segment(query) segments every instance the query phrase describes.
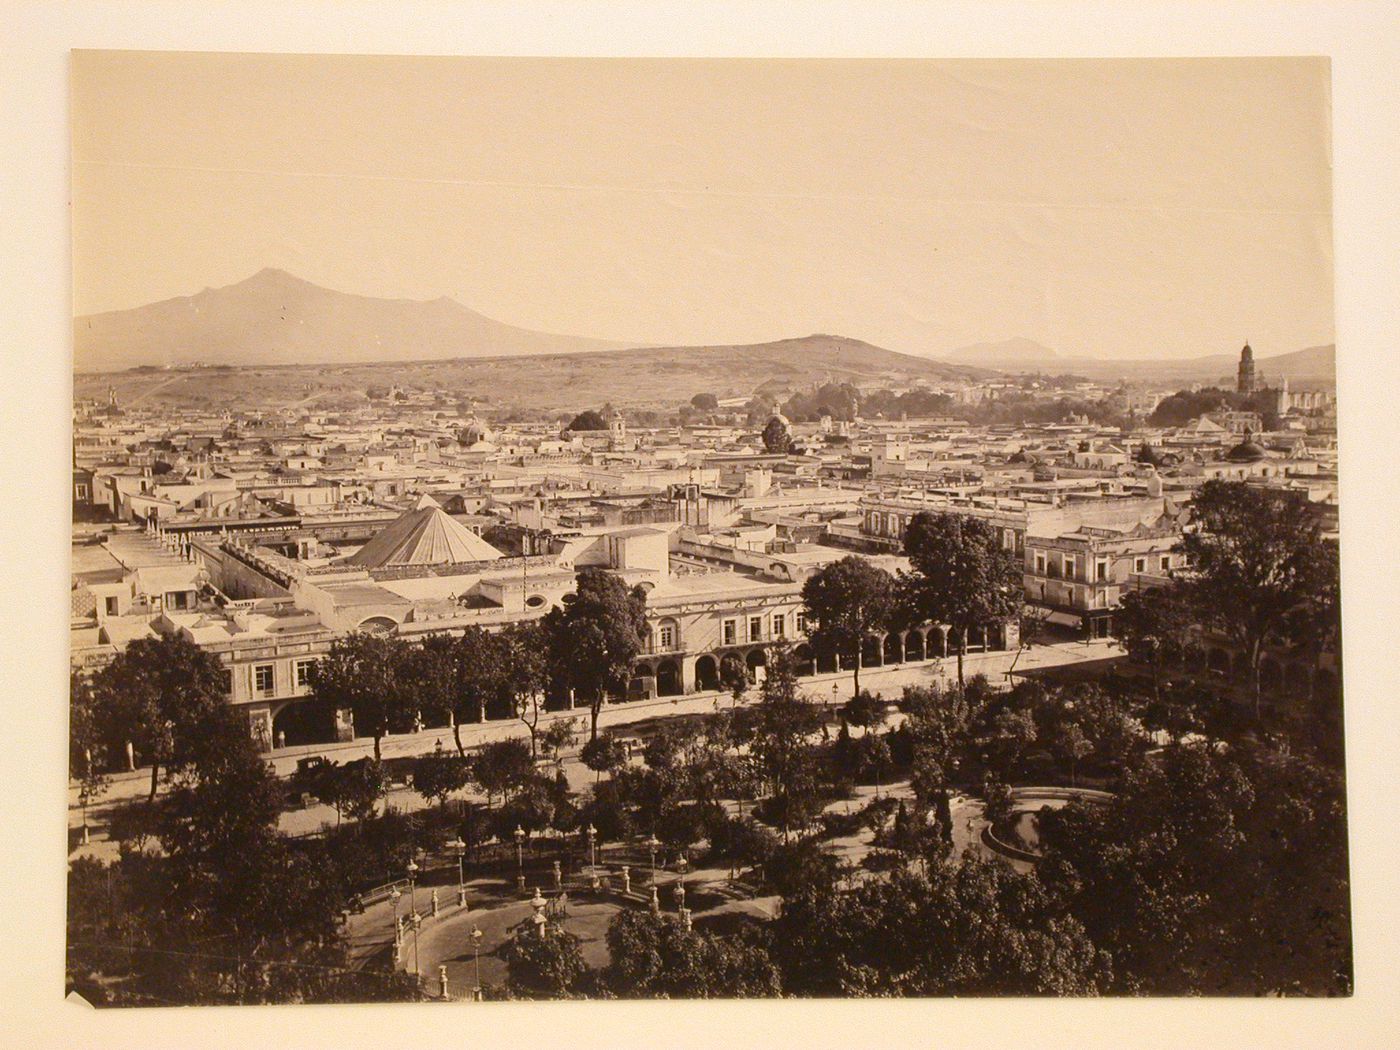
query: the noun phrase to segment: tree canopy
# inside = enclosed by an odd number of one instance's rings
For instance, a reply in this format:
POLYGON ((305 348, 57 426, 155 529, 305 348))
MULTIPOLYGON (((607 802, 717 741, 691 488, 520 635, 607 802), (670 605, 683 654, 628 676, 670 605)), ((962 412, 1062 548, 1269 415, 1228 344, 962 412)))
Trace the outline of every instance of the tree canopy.
POLYGON ((1245 652, 1258 706, 1260 660, 1265 646, 1316 635, 1308 626, 1336 622, 1337 560, 1322 537, 1320 521, 1306 502, 1237 482, 1210 480, 1197 491, 1190 504, 1190 519, 1180 545, 1187 558, 1186 592, 1202 621, 1232 637, 1245 652))
POLYGON ((958 677, 963 682, 963 659, 969 630, 1001 623, 1017 615, 1023 604, 1023 569, 1009 550, 1002 547, 1000 530, 984 520, 954 513, 919 512, 909 521, 904 538, 904 549, 912 564, 912 573, 905 578, 910 601, 922 619, 948 625, 957 637, 958 677))
POLYGON ((565 429, 569 431, 605 431, 609 429, 608 421, 597 411, 589 409, 576 415, 565 429))
POLYGON ((599 711, 607 693, 624 693, 630 681, 633 663, 644 647, 647 634, 646 593, 640 586, 629 589, 617 574, 591 566, 578 572, 575 591, 569 594, 543 618, 543 626, 548 642, 552 678, 586 698, 590 705, 590 737, 596 737, 599 711))
POLYGON ((812 643, 838 653, 849 653, 853 658, 854 695, 860 693, 859 678, 862 642, 869 633, 883 633, 895 616, 897 602, 894 576, 859 555, 850 555, 821 568, 805 581, 802 592, 812 643))
POLYGON ((150 799, 155 799, 162 767, 177 769, 193 760, 208 730, 229 711, 225 671, 217 659, 178 633, 134 640, 92 678, 90 707, 78 709, 91 721, 89 740, 100 741, 108 755, 120 754, 129 741, 135 752, 151 763, 150 799))

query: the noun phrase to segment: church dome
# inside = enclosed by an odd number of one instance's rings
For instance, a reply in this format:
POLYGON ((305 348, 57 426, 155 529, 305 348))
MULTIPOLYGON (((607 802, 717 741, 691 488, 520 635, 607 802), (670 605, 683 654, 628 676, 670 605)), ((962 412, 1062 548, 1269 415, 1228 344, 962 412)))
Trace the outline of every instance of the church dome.
POLYGON ((1225 455, 1226 460, 1233 463, 1254 463, 1266 458, 1267 454, 1263 447, 1252 440, 1252 436, 1247 430, 1242 442, 1228 450, 1225 455))

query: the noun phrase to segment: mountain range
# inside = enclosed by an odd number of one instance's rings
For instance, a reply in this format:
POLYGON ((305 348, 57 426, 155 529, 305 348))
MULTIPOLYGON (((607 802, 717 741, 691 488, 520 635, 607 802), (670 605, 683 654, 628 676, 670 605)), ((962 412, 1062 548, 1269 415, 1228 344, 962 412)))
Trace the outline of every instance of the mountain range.
MULTIPOLYGON (((1120 359, 1066 355, 1026 337, 1016 337, 999 342, 982 342, 934 356, 938 360, 1010 373, 1041 372, 1052 374, 1078 374, 1093 380, 1171 380, 1208 382, 1233 376, 1238 363, 1238 353, 1221 353, 1174 359, 1120 359)), ((1330 344, 1269 356, 1256 356, 1256 367, 1268 383, 1282 379, 1333 382, 1335 378, 1335 345, 1330 344)))
MULTIPOLYGON (((529 402, 563 393, 547 383, 580 383, 597 389, 618 388, 658 403, 681 391, 784 392, 829 381, 890 385, 974 379, 1000 372, 1074 373, 1096 380, 1214 381, 1233 375, 1237 354, 1214 354, 1188 359, 1134 360, 1065 355, 1026 337, 974 344, 941 354, 903 354, 845 336, 820 334, 756 344, 694 347, 637 346, 605 340, 535 331, 496 321, 446 297, 430 300, 378 298, 329 290, 279 269, 267 268, 238 283, 128 309, 76 317, 74 324, 75 374, 118 373, 135 368, 237 367, 311 369, 318 375, 302 377, 297 392, 355 387, 326 378, 328 370, 380 367, 392 381, 430 368, 435 384, 501 382, 529 402), (534 392, 523 389, 514 360, 530 356, 534 392)), ((1333 381, 1335 348, 1322 346, 1257 360, 1263 377, 1333 381)), ((171 376, 167 400, 190 384, 171 376)))

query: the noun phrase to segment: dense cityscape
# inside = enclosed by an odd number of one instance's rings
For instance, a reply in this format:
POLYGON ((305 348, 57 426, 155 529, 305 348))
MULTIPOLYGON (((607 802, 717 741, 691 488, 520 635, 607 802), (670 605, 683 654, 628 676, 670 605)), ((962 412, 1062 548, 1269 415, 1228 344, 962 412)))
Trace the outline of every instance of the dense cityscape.
POLYGON ((240 369, 185 366, 82 375, 74 408, 68 987, 98 1005, 565 998, 1016 995, 1349 995, 1352 989, 1341 699, 1336 402, 1330 381, 1291 381, 1244 345, 1230 374, 1199 382, 1095 378, 1038 367, 879 380, 852 377, 697 390, 677 375, 671 404, 616 402, 552 413, 413 377, 319 395, 204 402, 177 391, 240 369))

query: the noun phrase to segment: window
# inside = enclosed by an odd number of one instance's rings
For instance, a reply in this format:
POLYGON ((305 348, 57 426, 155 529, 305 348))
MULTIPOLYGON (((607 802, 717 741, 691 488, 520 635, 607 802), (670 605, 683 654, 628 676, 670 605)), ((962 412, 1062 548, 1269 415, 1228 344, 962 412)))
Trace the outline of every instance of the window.
POLYGON ((1108 579, 1108 564, 1106 560, 1101 560, 1096 563, 1096 580, 1099 582, 1106 582, 1108 579))
POLYGON ((1066 579, 1072 579, 1074 574, 1074 559, 1071 555, 1065 554, 1062 558, 1062 564, 1063 574, 1066 579))
POLYGON ((254 666, 254 680, 255 690, 260 693, 269 693, 273 691, 274 673, 273 665, 266 664, 254 666))
POLYGON ((1134 573, 1146 573, 1147 560, 1146 557, 1137 557, 1134 561, 1134 573))
POLYGON ((114 596, 110 596, 105 599, 105 610, 107 615, 114 616, 118 614, 118 599, 114 596))
POLYGON ((795 630, 800 635, 806 634, 808 629, 806 616, 804 612, 797 612, 795 619, 795 630))
POLYGON ((773 637, 780 639, 785 638, 785 615, 780 613, 773 615, 772 621, 773 637))
POLYGON ((234 681, 233 672, 231 668, 224 669, 225 687, 225 691, 231 699, 232 698, 234 689, 234 681))
POLYGON ((1168 571, 1170 568, 1170 555, 1164 555, 1161 557, 1160 566, 1162 571, 1168 571))
POLYGON ((658 633, 658 646, 661 651, 671 651, 675 646, 675 628, 671 625, 664 625, 659 628, 658 633))
POLYGON ((761 616, 754 616, 749 618, 749 641, 759 641, 762 637, 762 628, 763 620, 761 616))
POLYGON ((295 684, 299 687, 306 687, 310 685, 310 671, 314 661, 308 659, 306 660, 298 660, 295 664, 295 684))
POLYGON ((723 620, 722 627, 722 644, 727 645, 733 645, 736 641, 736 621, 732 619, 723 620))
POLYGON ((1046 575, 1046 556, 1040 552, 1035 555, 1035 570, 1037 575, 1046 575))

